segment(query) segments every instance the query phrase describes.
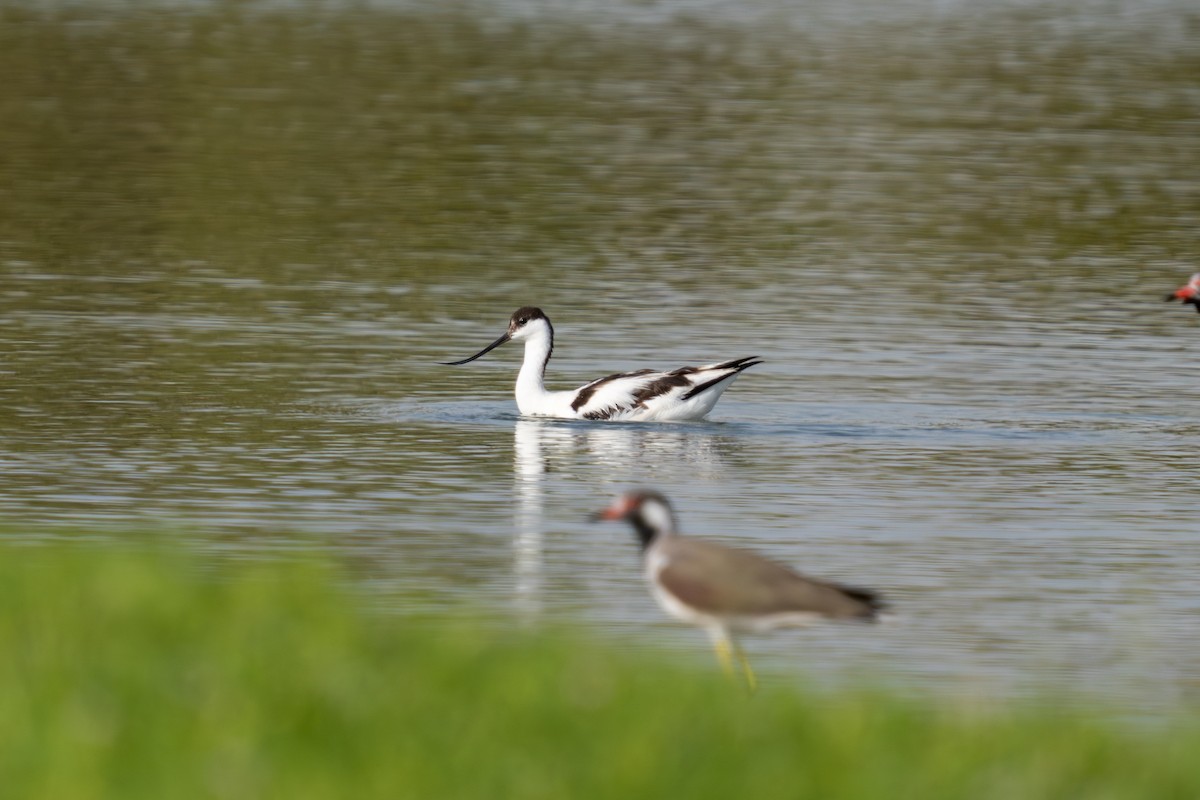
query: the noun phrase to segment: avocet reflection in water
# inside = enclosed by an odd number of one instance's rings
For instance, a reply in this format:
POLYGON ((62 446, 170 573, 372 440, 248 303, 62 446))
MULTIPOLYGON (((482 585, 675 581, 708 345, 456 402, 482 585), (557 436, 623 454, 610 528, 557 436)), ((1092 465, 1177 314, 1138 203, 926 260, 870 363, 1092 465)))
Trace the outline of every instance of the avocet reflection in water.
POLYGON ((523 617, 537 616, 543 608, 542 585, 546 567, 544 563, 544 541, 551 525, 547 512, 547 477, 558 469, 560 475, 574 473, 580 461, 592 465, 586 480, 594 485, 598 497, 629 484, 631 463, 674 463, 702 478, 715 481, 723 468, 726 455, 741 445, 734 438, 717 435, 709 431, 662 426, 592 424, 580 425, 542 419, 521 418, 514 422, 513 454, 514 496, 514 605, 523 617))

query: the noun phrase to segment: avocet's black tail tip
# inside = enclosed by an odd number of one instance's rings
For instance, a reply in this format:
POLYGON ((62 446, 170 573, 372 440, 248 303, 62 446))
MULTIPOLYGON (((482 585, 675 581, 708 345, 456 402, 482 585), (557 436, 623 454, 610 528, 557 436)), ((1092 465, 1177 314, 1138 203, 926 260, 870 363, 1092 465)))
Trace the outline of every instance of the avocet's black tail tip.
POLYGON ((758 356, 751 356, 747 357, 743 357, 716 364, 711 367, 714 369, 735 369, 740 371, 759 364, 764 363, 758 356))
POLYGON ((703 393, 713 387, 735 377, 743 371, 762 362, 755 357, 745 357, 707 367, 707 371, 722 371, 720 375, 696 386, 683 395, 681 399, 687 401, 703 393))

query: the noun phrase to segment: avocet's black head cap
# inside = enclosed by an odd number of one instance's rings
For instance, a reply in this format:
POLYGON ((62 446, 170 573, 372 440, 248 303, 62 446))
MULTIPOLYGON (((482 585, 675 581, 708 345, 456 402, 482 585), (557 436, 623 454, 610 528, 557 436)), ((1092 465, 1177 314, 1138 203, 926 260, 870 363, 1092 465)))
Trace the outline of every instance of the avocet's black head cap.
POLYGON ((549 324, 549 319, 540 308, 530 306, 526 306, 518 309, 511 315, 508 330, 510 336, 518 330, 522 328, 529 323, 539 319, 544 320, 549 324))

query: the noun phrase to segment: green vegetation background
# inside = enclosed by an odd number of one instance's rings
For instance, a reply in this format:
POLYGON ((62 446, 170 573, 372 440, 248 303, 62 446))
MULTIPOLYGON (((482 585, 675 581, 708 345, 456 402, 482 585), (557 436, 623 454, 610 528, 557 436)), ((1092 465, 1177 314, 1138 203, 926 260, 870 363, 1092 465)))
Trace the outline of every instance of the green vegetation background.
POLYGON ((808 690, 771 686, 753 696, 711 671, 652 653, 636 655, 575 631, 514 627, 494 618, 412 617, 386 612, 345 588, 352 584, 334 566, 314 558, 267 563, 209 562, 162 547, 4 544, 0 550, 0 785, 13 798, 355 797, 474 798, 784 797, 915 798, 1188 798, 1200 796, 1200 729, 1190 720, 1132 721, 1100 712, 909 697, 869 689, 808 690))

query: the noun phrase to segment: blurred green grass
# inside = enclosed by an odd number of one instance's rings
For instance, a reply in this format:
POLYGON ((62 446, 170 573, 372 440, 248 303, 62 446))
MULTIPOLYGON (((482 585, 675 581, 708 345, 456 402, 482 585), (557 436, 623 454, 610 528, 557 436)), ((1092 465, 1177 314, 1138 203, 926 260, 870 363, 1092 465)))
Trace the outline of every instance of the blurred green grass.
POLYGON ((267 563, 215 562, 144 542, 142 546, 0 545, 0 783, 7 798, 348 797, 848 797, 1095 798, 1200 796, 1200 728, 1185 718, 1139 722, 1075 708, 965 704, 945 698, 914 698, 872 689, 806 690, 777 685, 751 697, 716 674, 652 653, 635 654, 577 631, 520 628, 464 614, 415 618, 380 612, 335 566, 316 557, 267 563))

